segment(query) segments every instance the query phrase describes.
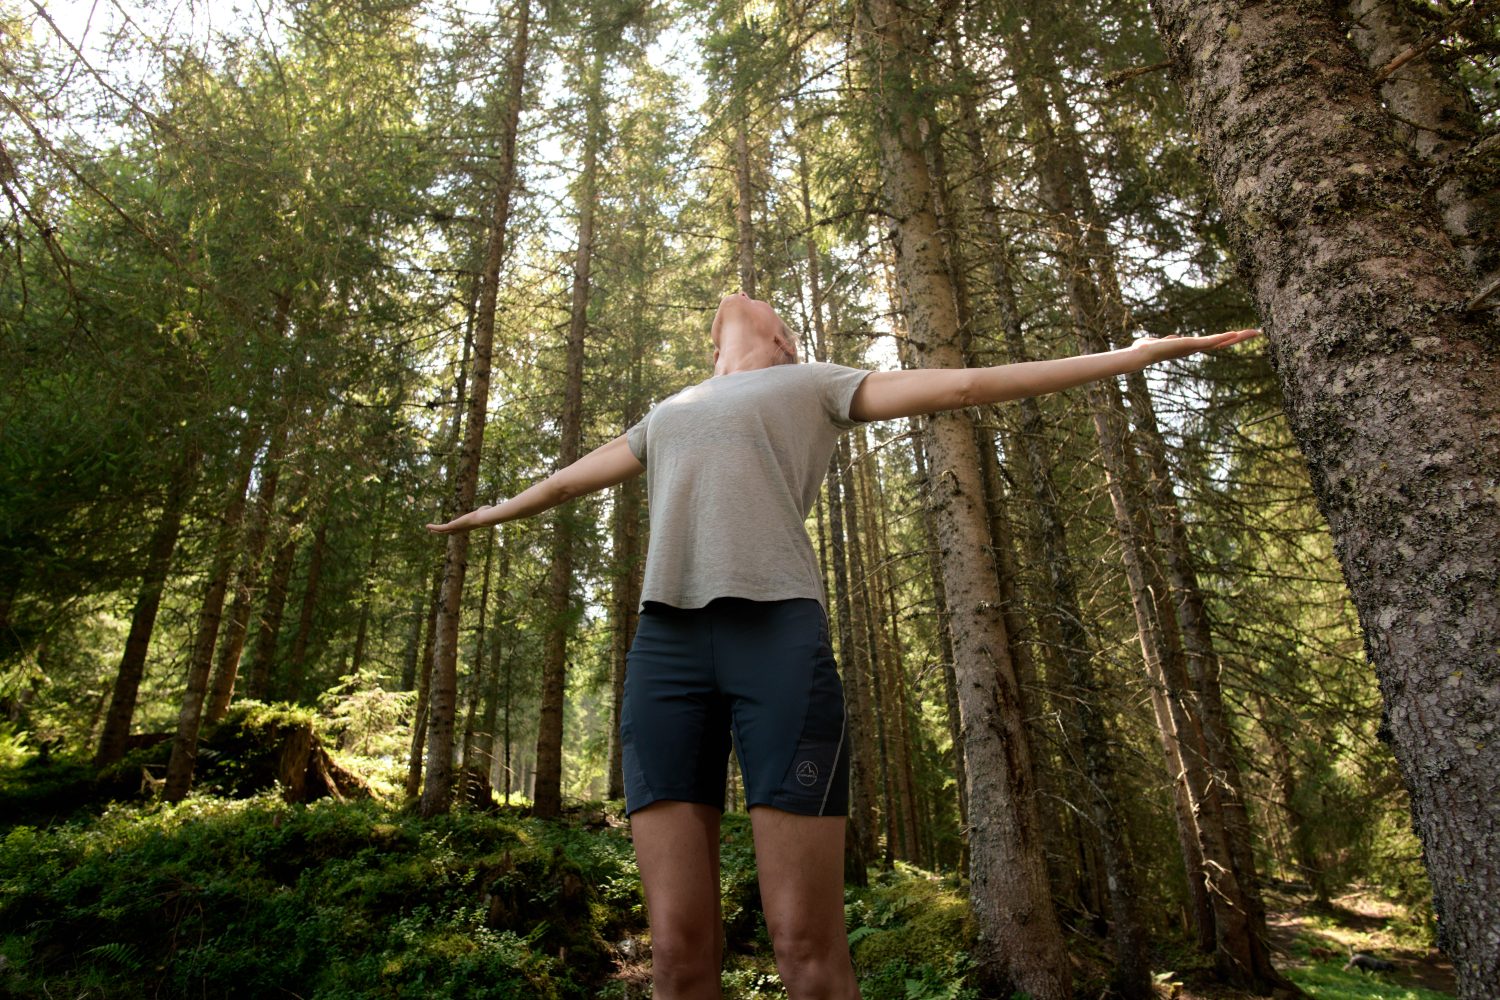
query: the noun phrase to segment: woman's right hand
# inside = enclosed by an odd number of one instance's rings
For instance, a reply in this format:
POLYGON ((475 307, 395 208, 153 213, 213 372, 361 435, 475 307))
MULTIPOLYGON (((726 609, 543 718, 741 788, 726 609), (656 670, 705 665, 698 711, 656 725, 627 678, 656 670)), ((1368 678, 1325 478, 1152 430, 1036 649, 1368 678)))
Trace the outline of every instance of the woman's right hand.
POLYGON ((425 526, 429 531, 438 534, 450 534, 470 530, 475 526, 474 516, 492 507, 483 506, 471 512, 442 524, 429 523, 425 526))

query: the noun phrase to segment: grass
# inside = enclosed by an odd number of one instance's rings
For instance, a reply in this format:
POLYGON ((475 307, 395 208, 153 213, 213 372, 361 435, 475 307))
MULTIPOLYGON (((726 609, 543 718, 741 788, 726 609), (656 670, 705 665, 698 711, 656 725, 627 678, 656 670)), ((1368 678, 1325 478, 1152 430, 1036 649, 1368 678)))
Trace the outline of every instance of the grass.
POLYGON ((1337 961, 1284 970, 1287 976, 1312 997, 1322 1000, 1453 1000, 1450 994, 1414 987, 1399 985, 1382 973, 1368 973, 1355 970, 1344 971, 1337 961))

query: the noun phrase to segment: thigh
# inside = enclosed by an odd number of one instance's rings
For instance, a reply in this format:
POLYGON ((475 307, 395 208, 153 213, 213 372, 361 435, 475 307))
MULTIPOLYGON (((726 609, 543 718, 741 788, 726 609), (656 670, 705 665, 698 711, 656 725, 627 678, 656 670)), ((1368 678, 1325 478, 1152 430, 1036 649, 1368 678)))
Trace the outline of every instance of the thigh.
POLYGON ((723 811, 727 762, 730 750, 729 707, 715 680, 710 632, 701 614, 651 604, 642 615, 628 656, 620 729, 627 816, 660 799, 704 803, 723 811))
POLYGON ((803 815, 760 804, 750 809, 763 907, 773 942, 786 942, 818 951, 841 939, 847 941, 844 910, 844 848, 847 817, 803 815))
POLYGON ((714 941, 722 922, 720 914, 720 838, 721 810, 711 805, 679 801, 659 801, 637 810, 629 819, 652 932, 653 946, 668 945, 681 948, 690 942, 706 943, 714 941))
POLYGON ((761 805, 813 816, 847 815, 849 770, 844 693, 828 634, 827 620, 821 604, 809 598, 784 601, 728 603, 714 622, 720 685, 730 700, 734 731, 746 784, 746 808, 761 805))

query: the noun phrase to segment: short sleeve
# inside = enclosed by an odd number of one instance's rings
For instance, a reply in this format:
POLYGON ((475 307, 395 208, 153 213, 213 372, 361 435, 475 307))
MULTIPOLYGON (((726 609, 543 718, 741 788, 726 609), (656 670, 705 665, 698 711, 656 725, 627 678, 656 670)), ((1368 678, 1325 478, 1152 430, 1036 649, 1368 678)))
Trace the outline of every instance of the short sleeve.
POLYGON ((630 450, 637 460, 644 466, 647 461, 647 424, 650 417, 649 412, 626 431, 627 444, 630 450))
POLYGON ((821 393, 824 406, 835 426, 843 431, 856 426, 861 422, 850 418, 850 409, 853 396, 859 386, 870 371, 824 362, 822 366, 826 371, 821 380, 821 393))

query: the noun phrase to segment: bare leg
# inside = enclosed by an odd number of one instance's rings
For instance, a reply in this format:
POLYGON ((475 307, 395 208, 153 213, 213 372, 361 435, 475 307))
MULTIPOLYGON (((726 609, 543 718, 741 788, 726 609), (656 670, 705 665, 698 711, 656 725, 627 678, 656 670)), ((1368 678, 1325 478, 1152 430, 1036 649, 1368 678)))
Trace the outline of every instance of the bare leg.
POLYGON ((860 995, 850 956, 843 907, 843 854, 847 816, 806 816, 759 804, 750 808, 762 900, 779 972, 791 1000, 859 1000, 860 995))
POLYGON ((631 813, 630 824, 647 905, 651 934, 653 1000, 720 1000, 724 938, 720 891, 720 811, 712 805, 671 800, 659 800, 631 813))

